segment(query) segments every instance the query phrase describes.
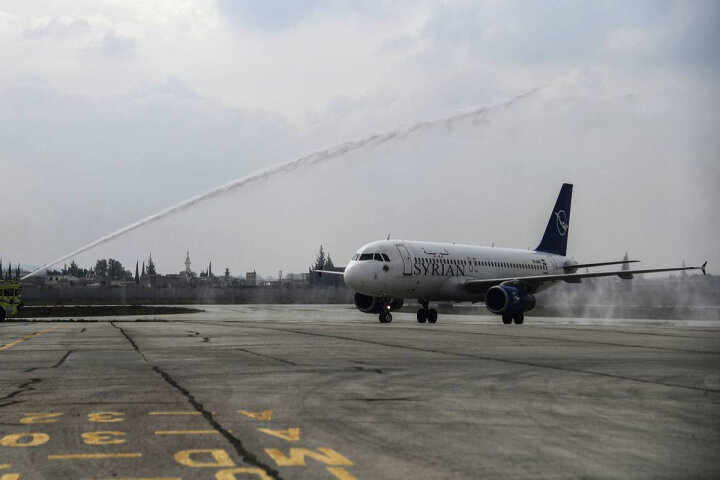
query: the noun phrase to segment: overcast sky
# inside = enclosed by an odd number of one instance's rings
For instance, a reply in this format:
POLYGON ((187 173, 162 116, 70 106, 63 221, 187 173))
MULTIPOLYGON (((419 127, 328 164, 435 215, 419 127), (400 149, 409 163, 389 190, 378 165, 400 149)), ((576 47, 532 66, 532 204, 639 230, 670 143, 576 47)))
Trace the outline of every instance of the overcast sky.
POLYGON ((186 198, 262 169, 346 142, 401 129, 403 134, 380 145, 372 144, 233 192, 78 256, 77 263, 89 267, 98 257, 115 257, 128 267, 152 254, 161 273, 180 272, 188 248, 196 271, 212 261, 215 274, 228 267, 235 276, 256 269, 260 275, 306 271, 322 243, 340 266, 365 242, 387 237, 527 248, 537 246, 562 181, 575 184, 568 252, 582 262, 619 259, 626 251, 649 267, 710 262, 710 272, 720 273, 720 4, 716 1, 342 1, 132 0, 63 2, 24 0, 0 4, 0 198, 4 207, 0 251, 4 261, 41 265, 186 198), (418 122, 451 118, 455 120, 411 127, 418 122), (456 115, 495 106, 476 115, 456 115))

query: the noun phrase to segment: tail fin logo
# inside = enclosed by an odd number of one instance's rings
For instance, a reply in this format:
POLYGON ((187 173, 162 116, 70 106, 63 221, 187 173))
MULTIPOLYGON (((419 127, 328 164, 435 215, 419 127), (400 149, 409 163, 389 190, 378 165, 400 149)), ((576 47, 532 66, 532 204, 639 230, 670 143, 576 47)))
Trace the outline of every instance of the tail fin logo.
POLYGON ((563 237, 567 232, 569 227, 568 223, 567 216, 564 210, 559 210, 561 211, 555 212, 557 229, 559 234, 563 237))

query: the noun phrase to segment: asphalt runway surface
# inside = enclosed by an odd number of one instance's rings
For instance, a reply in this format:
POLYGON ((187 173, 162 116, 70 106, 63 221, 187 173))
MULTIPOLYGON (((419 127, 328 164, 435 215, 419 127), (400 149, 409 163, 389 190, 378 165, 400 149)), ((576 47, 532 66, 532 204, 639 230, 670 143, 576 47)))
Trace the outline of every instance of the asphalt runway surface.
POLYGON ((375 317, 344 306, 206 306, 203 313, 147 318, 122 317, 84 322, 23 321, 0 323, 0 480, 37 479, 333 479, 618 478, 720 478, 720 324, 713 322, 622 320, 542 319, 527 316, 524 326, 503 325, 498 317, 442 315, 437 325, 418 324, 411 313, 395 313, 392 324, 380 324, 375 317))

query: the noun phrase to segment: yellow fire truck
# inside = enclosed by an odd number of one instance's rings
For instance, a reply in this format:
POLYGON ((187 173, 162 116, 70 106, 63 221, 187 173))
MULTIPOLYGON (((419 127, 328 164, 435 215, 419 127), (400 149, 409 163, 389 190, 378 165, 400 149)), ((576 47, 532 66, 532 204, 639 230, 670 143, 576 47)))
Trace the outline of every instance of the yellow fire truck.
POLYGON ((0 321, 3 321, 7 317, 14 315, 23 307, 20 280, 0 280, 0 321))

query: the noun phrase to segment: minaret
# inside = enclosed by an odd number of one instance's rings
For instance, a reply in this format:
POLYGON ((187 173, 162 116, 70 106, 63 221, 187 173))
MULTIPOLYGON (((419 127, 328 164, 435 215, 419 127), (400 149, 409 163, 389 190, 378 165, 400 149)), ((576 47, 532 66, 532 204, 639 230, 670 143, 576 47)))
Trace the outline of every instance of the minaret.
POLYGON ((192 273, 190 267, 191 263, 189 255, 189 249, 187 252, 185 263, 185 272, 188 276, 192 273))

